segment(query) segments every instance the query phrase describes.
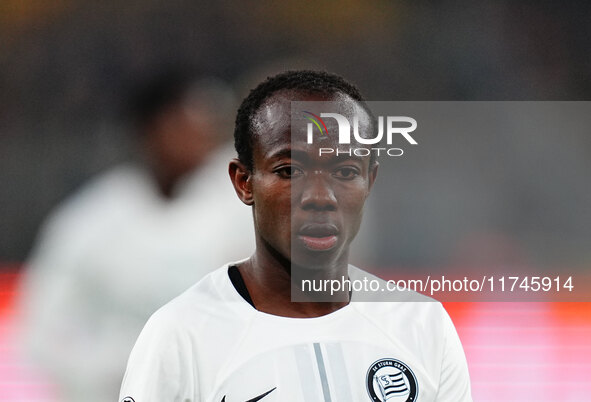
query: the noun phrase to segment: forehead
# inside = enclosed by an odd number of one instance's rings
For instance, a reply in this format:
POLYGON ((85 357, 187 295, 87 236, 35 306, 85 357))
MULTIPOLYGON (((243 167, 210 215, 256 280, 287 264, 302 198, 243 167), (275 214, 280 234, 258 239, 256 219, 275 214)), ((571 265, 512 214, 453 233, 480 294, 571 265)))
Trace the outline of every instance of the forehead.
MULTIPOLYGON (((299 106, 292 108, 292 102, 305 102, 305 110, 318 116, 323 112, 339 113, 352 122, 355 115, 359 116, 359 124, 360 130, 369 127, 369 116, 356 100, 343 93, 326 94, 298 92, 300 91, 279 91, 266 100, 257 111, 253 119, 253 150, 264 155, 277 148, 304 149, 311 152, 320 147, 343 147, 338 144, 338 137, 334 135, 322 138, 311 145, 306 143, 307 135, 306 130, 308 121, 305 114, 301 111, 299 106), (330 111, 325 107, 330 103, 330 111)), ((338 128, 336 120, 327 117, 323 122, 330 133, 338 133, 338 128)))

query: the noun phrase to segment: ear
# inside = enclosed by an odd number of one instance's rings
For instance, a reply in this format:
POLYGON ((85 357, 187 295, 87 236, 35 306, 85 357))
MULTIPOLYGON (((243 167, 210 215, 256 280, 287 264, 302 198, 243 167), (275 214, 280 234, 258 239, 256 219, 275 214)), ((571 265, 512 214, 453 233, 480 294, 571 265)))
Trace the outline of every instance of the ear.
POLYGON ((229 175, 235 190, 238 196, 243 203, 247 205, 253 205, 254 203, 251 184, 252 174, 250 170, 241 162, 235 158, 231 160, 229 167, 229 175))
POLYGON ((377 176, 378 172, 379 164, 376 160, 370 168, 369 166, 369 179, 368 194, 370 193, 377 176))

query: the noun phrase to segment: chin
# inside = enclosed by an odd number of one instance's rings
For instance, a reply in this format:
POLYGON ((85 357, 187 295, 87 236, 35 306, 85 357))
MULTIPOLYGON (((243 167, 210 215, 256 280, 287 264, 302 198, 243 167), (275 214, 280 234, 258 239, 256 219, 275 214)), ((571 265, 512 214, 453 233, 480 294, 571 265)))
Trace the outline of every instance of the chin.
POLYGON ((320 251, 298 247, 296 250, 295 246, 292 250, 290 261, 291 261, 292 273, 296 269, 300 271, 304 274, 307 272, 312 275, 316 273, 330 271, 340 266, 342 261, 345 261, 345 266, 347 260, 346 256, 343 256, 342 247, 333 247, 332 249, 320 251))

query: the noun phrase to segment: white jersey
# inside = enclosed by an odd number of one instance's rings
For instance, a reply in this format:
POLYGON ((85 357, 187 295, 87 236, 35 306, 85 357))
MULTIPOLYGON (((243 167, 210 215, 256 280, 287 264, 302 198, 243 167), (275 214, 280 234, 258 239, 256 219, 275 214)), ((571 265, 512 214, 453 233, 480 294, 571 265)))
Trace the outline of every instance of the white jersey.
MULTIPOLYGON (((330 314, 314 318, 289 318, 271 315, 256 310, 237 292, 228 275, 228 265, 210 274, 194 286, 156 312, 145 326, 131 354, 119 399, 126 402, 255 402, 295 402, 428 401, 471 402, 469 377, 464 353, 453 324, 440 303, 435 301, 415 302, 355 302, 355 293, 348 305, 330 314)), ((358 277, 363 271, 350 267, 350 278, 358 277)))

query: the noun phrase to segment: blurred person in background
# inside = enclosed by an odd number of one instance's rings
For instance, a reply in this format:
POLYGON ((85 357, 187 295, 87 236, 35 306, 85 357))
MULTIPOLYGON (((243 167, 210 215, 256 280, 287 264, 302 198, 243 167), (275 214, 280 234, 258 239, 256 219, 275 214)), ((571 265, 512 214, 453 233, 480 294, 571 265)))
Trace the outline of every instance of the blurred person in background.
POLYGON ((57 386, 59 401, 116 401, 129 351, 148 317, 159 307, 197 281, 211 269, 227 261, 248 256, 254 247, 250 210, 235 199, 233 188, 227 179, 227 164, 235 154, 229 141, 234 105, 233 93, 223 82, 213 79, 198 79, 192 75, 169 72, 157 76, 137 90, 131 102, 141 157, 136 161, 115 167, 93 179, 67 200, 47 219, 31 255, 22 288, 25 348, 57 386))

